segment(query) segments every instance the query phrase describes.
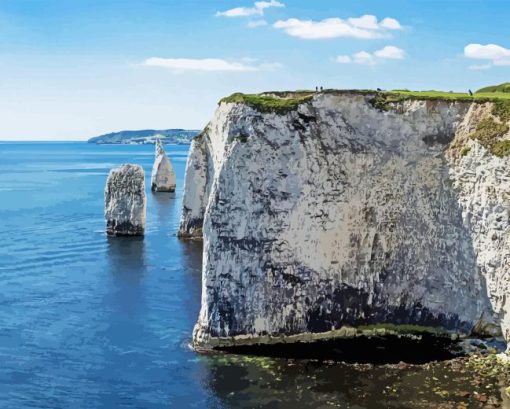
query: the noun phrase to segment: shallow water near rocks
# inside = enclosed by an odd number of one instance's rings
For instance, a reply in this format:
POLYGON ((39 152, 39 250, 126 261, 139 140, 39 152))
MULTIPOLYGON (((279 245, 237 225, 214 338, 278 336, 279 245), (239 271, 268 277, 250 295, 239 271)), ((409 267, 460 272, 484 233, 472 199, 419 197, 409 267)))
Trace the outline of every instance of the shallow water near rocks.
POLYGON ((302 360, 232 355, 199 355, 189 349, 190 335, 200 308, 201 244, 178 241, 176 235, 180 214, 187 146, 165 146, 177 174, 177 192, 173 194, 151 194, 149 182, 154 146, 92 145, 84 143, 0 143, 0 215, 5 239, 0 251, 0 408, 9 408, 381 408, 441 408, 510 407, 501 374, 479 377, 461 360, 422 365, 352 365, 302 360), (144 239, 109 238, 104 234, 103 189, 110 168, 127 162, 141 164, 146 171, 148 200, 147 231, 144 239))

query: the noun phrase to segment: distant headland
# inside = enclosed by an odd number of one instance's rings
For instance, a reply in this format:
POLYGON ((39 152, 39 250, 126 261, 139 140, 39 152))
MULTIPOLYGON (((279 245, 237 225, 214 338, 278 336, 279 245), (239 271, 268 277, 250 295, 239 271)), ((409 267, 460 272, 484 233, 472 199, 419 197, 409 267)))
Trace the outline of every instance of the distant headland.
POLYGON ((89 139, 87 143, 104 144, 154 144, 157 139, 159 139, 166 144, 189 144, 194 136, 195 136, 201 132, 198 130, 172 129, 162 130, 130 130, 110 133, 94 137, 89 139))

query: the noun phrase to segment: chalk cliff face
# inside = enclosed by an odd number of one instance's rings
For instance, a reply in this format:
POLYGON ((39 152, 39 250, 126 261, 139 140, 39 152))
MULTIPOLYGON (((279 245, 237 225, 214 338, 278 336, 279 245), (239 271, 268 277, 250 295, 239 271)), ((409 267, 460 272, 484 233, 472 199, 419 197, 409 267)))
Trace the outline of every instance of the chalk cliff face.
MULTIPOLYGON (((480 121, 487 117, 490 110, 490 104, 470 106, 470 110, 459 127, 456 136, 456 143, 466 144, 465 153, 455 160, 450 158, 450 175, 462 212, 463 223, 468 229, 471 235, 473 248, 476 255, 477 267, 486 281, 488 293, 494 310, 499 314, 504 337, 510 347, 510 156, 500 157, 493 155, 476 141, 470 140, 465 136, 470 135, 480 121)), ((510 136, 507 132, 507 141, 510 136)))
POLYGON ((165 152, 160 140, 157 138, 155 146, 155 153, 156 153, 151 175, 151 190, 157 192, 174 192, 176 187, 176 177, 172 166, 168 157, 165 152))
POLYGON ((138 165, 133 165, 127 164, 111 170, 106 183, 105 192, 105 216, 107 224, 107 234, 118 236, 131 236, 144 234, 146 219, 146 207, 145 176, 143 168, 138 165))
POLYGON ((510 339, 510 296, 509 159, 496 157, 469 136, 483 117, 490 116, 490 105, 458 101, 431 101, 409 100, 392 104, 388 109, 378 109, 372 94, 332 92, 320 93, 288 112, 263 112, 247 103, 221 103, 214 118, 201 135, 193 141, 188 162, 180 236, 204 238, 204 255, 202 309, 193 337, 196 348, 309 339, 345 334, 345 328, 376 324, 412 324, 466 333, 474 330, 496 331, 492 325, 502 323, 505 334, 510 339))

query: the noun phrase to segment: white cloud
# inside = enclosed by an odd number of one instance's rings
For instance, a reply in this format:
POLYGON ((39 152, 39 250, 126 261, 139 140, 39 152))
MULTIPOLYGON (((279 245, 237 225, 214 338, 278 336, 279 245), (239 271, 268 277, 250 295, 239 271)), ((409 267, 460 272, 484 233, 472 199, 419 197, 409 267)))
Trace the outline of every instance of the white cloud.
POLYGON ((346 64, 351 63, 352 61, 351 57, 347 55, 343 55, 341 56, 337 56, 335 60, 337 63, 346 64))
POLYGON ((358 18, 349 18, 345 20, 338 18, 331 18, 320 21, 305 20, 301 20, 293 18, 286 20, 279 20, 273 25, 277 29, 281 29, 289 35, 295 37, 312 40, 321 39, 326 39, 343 37, 363 39, 373 39, 383 37, 387 35, 387 31, 400 29, 401 27, 397 20, 390 18, 386 18, 380 22, 372 15, 365 15, 358 18))
POLYGON ((355 53, 353 56, 353 62, 357 64, 368 65, 372 65, 376 64, 376 62, 375 57, 371 54, 365 51, 360 51, 362 52, 355 53))
POLYGON ((284 7, 284 4, 280 2, 275 0, 270 0, 272 1, 261 1, 255 2, 255 8, 263 10, 264 9, 272 7, 284 7))
POLYGON ((242 71, 255 71, 259 70, 259 67, 239 62, 230 62, 222 59, 212 58, 201 59, 167 58, 157 58, 153 57, 144 61, 144 65, 149 66, 166 68, 175 71, 242 71))
POLYGON ((402 29, 401 25, 400 24, 396 19, 390 18, 385 18, 381 21, 380 26, 382 27, 391 30, 398 30, 402 29))
POLYGON ((265 9, 273 7, 284 7, 284 4, 280 2, 275 0, 269 1, 259 1, 255 2, 253 7, 239 7, 228 10, 221 12, 217 12, 215 15, 218 17, 235 17, 258 16, 263 16, 265 9))
POLYGON ((372 15, 364 15, 364 16, 357 18, 348 18, 348 24, 349 22, 352 26, 364 29, 370 29, 375 30, 379 29, 379 24, 376 17, 372 15))
POLYGON ((336 63, 346 64, 353 63, 363 65, 374 65, 389 59, 402 59, 406 56, 404 50, 394 46, 387 46, 373 53, 361 51, 350 56, 346 55, 342 55, 335 58, 336 63))
POLYGON ((248 22, 247 27, 250 28, 256 28, 266 26, 268 25, 267 21, 263 20, 254 20, 256 21, 252 21, 248 22))
POLYGON ((272 71, 277 70, 283 66, 279 63, 273 63, 250 58, 244 58, 237 61, 230 61, 223 59, 214 58, 196 59, 174 58, 160 58, 155 57, 144 60, 143 65, 153 67, 159 67, 169 69, 175 72, 196 71, 211 72, 215 71, 234 72, 272 71))
POLYGON ((481 45, 483 44, 469 44, 464 49, 464 57, 471 59, 485 60, 489 63, 481 65, 474 65, 470 67, 470 69, 477 70, 490 68, 492 66, 503 66, 510 65, 510 50, 501 46, 493 44, 481 45))
POLYGON ((263 14, 261 10, 258 10, 254 8, 239 7, 237 8, 232 9, 222 12, 218 12, 215 14, 218 18, 220 16, 227 17, 239 17, 257 15, 261 15, 263 14))
POLYGON ((404 50, 394 46, 387 46, 382 49, 375 52, 374 55, 377 57, 384 59, 404 59, 405 55, 405 54, 404 50))

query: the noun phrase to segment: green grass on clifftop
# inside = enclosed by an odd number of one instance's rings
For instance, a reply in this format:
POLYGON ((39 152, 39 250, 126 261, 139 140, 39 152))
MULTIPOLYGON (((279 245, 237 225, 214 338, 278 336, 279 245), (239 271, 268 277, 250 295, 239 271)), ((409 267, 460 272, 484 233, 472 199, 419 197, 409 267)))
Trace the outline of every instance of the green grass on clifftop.
POLYGON ((420 91, 398 90, 377 92, 372 90, 328 90, 318 93, 307 90, 301 90, 293 92, 272 92, 257 94, 250 94, 236 93, 222 99, 219 103, 244 103, 256 109, 261 112, 272 112, 283 114, 296 109, 301 104, 307 102, 312 99, 314 95, 321 94, 334 94, 338 95, 347 94, 352 94, 373 95, 371 102, 375 107, 381 110, 388 110, 391 108, 390 104, 414 99, 421 100, 441 101, 441 100, 485 102, 501 102, 496 108, 500 117, 504 120, 507 116, 510 120, 510 93, 487 92, 479 93, 471 96, 467 93, 436 91, 420 91))
POLYGON ((494 86, 485 87, 477 91, 477 93, 510 93, 510 84, 509 82, 494 86))
POLYGON ((428 100, 461 100, 482 102, 487 101, 510 100, 510 94, 485 92, 478 92, 471 96, 467 93, 436 91, 418 91, 398 90, 387 92, 385 94, 393 95, 401 100, 404 99, 410 99, 414 98, 428 100))
MULTIPOLYGON (((435 91, 418 91, 402 90, 384 91, 362 90, 332 90, 328 89, 320 92, 306 90, 277 92, 270 92, 259 94, 249 94, 237 93, 222 99, 219 103, 234 103, 245 104, 252 107, 260 112, 271 112, 279 114, 284 114, 296 110, 300 104, 308 102, 316 95, 361 95, 371 98, 367 101, 375 108, 381 111, 389 111, 395 108, 394 104, 409 100, 442 101, 460 101, 484 103, 493 102, 492 114, 496 119, 490 117, 482 120, 470 137, 477 140, 494 155, 501 157, 510 155, 510 140, 501 139, 509 132, 508 120, 510 122, 510 93, 502 92, 478 92, 472 96, 467 93, 462 93, 435 91)), ((236 138, 243 143, 247 142, 248 138, 242 134, 236 138)), ((460 156, 466 156, 469 152, 469 148, 464 147, 460 156)))
POLYGON ((261 112, 274 112, 282 114, 295 110, 301 104, 311 100, 313 94, 305 91, 304 92, 282 93, 258 94, 248 94, 236 93, 228 97, 222 99, 220 102, 231 103, 244 103, 256 109, 261 112))
MULTIPOLYGON (((374 96, 369 102, 377 109, 384 111, 392 110, 392 104, 409 100, 440 101, 448 101, 485 102, 498 100, 493 94, 481 94, 472 96, 467 93, 461 93, 438 91, 421 91, 399 90, 393 90, 391 91, 373 92, 374 96)), ((503 94, 505 99, 506 97, 510 102, 510 95, 503 94)))

